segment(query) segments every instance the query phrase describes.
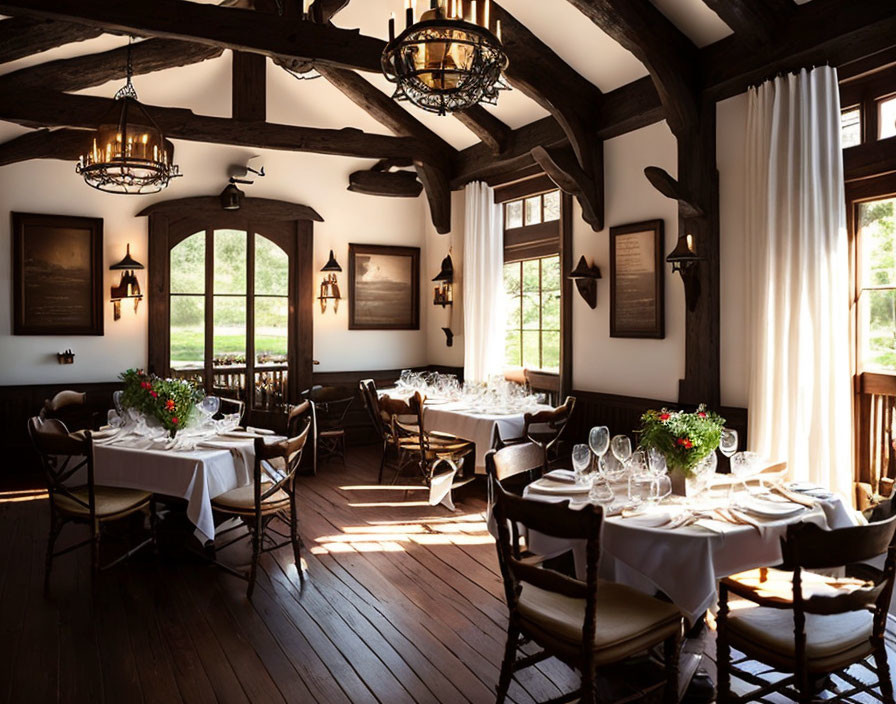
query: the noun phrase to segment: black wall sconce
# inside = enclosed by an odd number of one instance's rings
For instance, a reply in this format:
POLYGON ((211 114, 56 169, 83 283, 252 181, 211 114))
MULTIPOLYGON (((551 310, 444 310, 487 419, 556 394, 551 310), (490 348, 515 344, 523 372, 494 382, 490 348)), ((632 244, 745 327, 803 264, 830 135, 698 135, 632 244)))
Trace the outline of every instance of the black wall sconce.
POLYGON ((125 257, 117 263, 110 266, 110 270, 122 272, 119 286, 111 286, 111 299, 113 303, 114 315, 114 320, 119 320, 121 316, 121 299, 134 299, 134 310, 136 315, 142 295, 139 283, 134 272, 144 269, 144 265, 138 262, 131 257, 128 243, 125 257))
POLYGON ((338 312, 338 307, 341 297, 336 272, 342 272, 342 268, 335 259, 333 250, 330 249, 329 260, 321 270, 321 272, 327 273, 320 285, 320 294, 318 298, 321 308, 321 313, 325 313, 328 301, 332 299, 334 313, 338 312))
POLYGON ((694 311, 700 294, 698 263, 704 259, 696 254, 694 237, 690 234, 686 234, 679 237, 676 247, 666 256, 666 261, 672 264, 673 273, 678 271, 684 284, 686 303, 689 311, 694 311))
POLYGON ((453 304, 453 284, 454 272, 453 265, 450 254, 443 259, 440 272, 431 280, 440 284, 434 288, 434 294, 433 301, 434 305, 440 305, 444 308, 445 306, 453 304))
POLYGON ((453 345, 454 334, 452 330, 448 327, 441 327, 442 331, 446 334, 446 347, 452 347, 453 345))
POLYGON ((223 209, 228 211, 239 210, 241 206, 241 201, 245 194, 235 184, 231 178, 231 181, 225 189, 221 192, 220 197, 223 209))
POLYGON ((574 281, 581 296, 592 309, 595 309, 597 304, 597 280, 602 278, 599 267, 595 265, 588 265, 584 256, 581 256, 578 263, 568 276, 569 279, 574 281))

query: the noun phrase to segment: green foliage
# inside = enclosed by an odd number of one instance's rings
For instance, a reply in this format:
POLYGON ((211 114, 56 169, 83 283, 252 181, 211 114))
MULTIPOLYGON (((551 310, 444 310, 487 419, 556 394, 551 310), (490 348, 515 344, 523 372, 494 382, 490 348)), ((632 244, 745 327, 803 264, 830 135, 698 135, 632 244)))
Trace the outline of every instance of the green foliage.
POLYGON ((654 448, 664 456, 670 469, 679 469, 687 476, 691 475, 696 465, 718 447, 725 420, 714 412, 706 410, 705 405, 701 404, 695 412, 689 413, 664 409, 646 411, 641 418, 640 440, 639 444, 642 449, 654 448))
POLYGON ((194 383, 183 379, 163 379, 154 375, 147 375, 141 370, 129 369, 119 376, 125 384, 121 401, 122 408, 134 408, 148 417, 156 417, 172 437, 185 425, 195 411, 196 404, 200 402, 204 396, 204 391, 194 383))

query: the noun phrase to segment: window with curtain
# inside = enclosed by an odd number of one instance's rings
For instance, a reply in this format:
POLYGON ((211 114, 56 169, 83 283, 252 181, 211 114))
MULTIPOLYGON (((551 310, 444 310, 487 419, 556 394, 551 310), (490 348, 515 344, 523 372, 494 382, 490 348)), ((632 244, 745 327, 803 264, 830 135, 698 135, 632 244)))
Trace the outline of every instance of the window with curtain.
POLYGON ((260 234, 234 228, 197 231, 171 247, 169 260, 170 282, 169 297, 170 363, 173 373, 199 380, 212 394, 250 400, 253 408, 273 410, 282 407, 286 401, 289 312, 289 256, 277 244, 260 234))
POLYGON ((560 192, 555 189, 540 193, 529 194, 504 202, 504 280, 506 321, 505 336, 505 364, 509 367, 519 367, 559 373, 561 341, 561 269, 560 254, 561 234, 560 230, 561 202, 560 192))

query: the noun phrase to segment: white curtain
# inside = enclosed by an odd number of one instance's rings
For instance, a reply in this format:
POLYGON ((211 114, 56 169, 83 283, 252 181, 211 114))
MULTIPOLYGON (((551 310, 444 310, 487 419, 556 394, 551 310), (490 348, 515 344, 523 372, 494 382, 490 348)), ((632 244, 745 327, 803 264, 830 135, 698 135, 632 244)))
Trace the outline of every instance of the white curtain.
POLYGON ((475 182, 465 186, 465 211, 463 281, 465 380, 477 382, 487 381, 489 375, 502 373, 503 365, 504 330, 503 305, 503 209, 494 202, 494 190, 485 183, 475 182))
POLYGON ((748 98, 746 174, 749 327, 752 353, 749 406, 750 448, 769 458, 786 460, 794 479, 821 483, 851 498, 853 486, 848 252, 840 127, 840 106, 836 71, 828 66, 777 78, 750 90, 748 98))

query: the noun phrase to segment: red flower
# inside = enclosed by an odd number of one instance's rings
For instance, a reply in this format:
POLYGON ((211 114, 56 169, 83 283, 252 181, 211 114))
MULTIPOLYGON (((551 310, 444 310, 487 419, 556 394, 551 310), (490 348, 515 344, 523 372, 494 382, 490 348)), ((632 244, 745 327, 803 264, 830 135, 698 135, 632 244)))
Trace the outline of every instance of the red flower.
POLYGON ((146 389, 151 389, 151 385, 149 382, 143 381, 145 382, 141 382, 141 388, 146 389))
POLYGON ((659 419, 661 421, 667 421, 672 416, 668 413, 664 413, 660 414, 659 419))
POLYGON ((698 412, 698 417, 702 418, 706 418, 707 416, 708 415, 704 412, 698 412))
POLYGON ((178 425, 179 421, 177 417, 172 417, 171 422, 176 425, 177 423, 178 425))
POLYGON ((685 448, 686 449, 690 449, 694 446, 691 440, 687 438, 676 438, 676 444, 685 448))
POLYGON ((150 395, 154 398, 158 398, 158 393, 154 391, 150 391, 150 395))
POLYGON ((175 410, 175 403, 172 399, 168 399, 165 404, 166 408, 166 410, 171 411, 175 410))

